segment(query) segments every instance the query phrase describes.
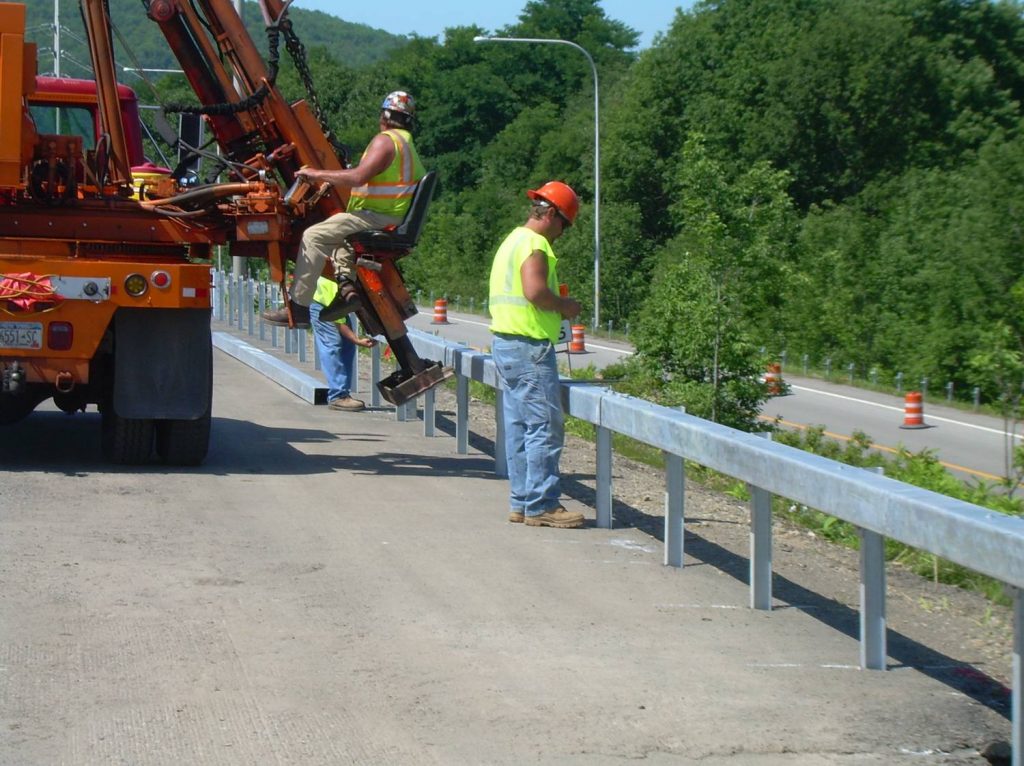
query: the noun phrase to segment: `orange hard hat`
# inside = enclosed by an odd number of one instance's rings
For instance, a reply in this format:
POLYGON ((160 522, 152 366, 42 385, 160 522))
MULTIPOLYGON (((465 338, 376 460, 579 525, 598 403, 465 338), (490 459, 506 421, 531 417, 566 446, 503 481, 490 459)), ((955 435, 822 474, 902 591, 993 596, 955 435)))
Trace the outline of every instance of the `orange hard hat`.
POLYGON ((534 190, 527 190, 526 195, 533 200, 543 200, 551 205, 567 220, 570 225, 574 222, 579 210, 579 200, 573 189, 566 184, 558 181, 551 181, 534 190))

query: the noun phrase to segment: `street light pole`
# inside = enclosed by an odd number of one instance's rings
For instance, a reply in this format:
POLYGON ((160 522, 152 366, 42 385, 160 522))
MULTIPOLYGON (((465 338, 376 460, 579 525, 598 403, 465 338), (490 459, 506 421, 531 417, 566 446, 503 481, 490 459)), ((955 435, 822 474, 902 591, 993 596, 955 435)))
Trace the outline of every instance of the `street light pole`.
POLYGON ((556 44, 568 45, 583 53, 591 67, 594 83, 594 279, 594 309, 593 322, 595 332, 599 324, 600 312, 600 157, 599 120, 599 93, 597 68, 590 54, 581 46, 571 41, 560 39, 475 36, 474 43, 489 42, 556 44))

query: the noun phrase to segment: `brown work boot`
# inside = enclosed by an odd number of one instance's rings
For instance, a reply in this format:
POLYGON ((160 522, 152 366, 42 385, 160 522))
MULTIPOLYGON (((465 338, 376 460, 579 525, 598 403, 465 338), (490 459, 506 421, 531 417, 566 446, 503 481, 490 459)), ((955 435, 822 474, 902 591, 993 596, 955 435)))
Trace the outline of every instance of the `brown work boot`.
POLYGON ((524 514, 522 511, 518 511, 512 510, 509 514, 508 521, 511 523, 524 523, 524 514))
POLYGON ((563 507, 560 506, 535 516, 526 515, 523 520, 527 526, 545 526, 559 528, 578 528, 584 526, 584 517, 582 513, 568 511, 563 507))
MULTIPOLYGON (((310 318, 309 307, 298 304, 293 301, 289 300, 289 306, 291 310, 291 316, 294 324, 292 326, 296 329, 306 329, 310 328, 310 318)), ((288 310, 284 307, 274 310, 270 310, 264 311, 261 315, 264 321, 274 325, 289 327, 288 310)))
POLYGON ((322 321, 335 321, 343 318, 352 313, 359 311, 362 307, 362 301, 353 283, 347 279, 340 282, 338 292, 330 304, 321 310, 320 317, 322 321))
POLYGON ((328 403, 328 408, 337 411, 360 411, 365 409, 365 403, 350 396, 345 396, 334 399, 328 403))

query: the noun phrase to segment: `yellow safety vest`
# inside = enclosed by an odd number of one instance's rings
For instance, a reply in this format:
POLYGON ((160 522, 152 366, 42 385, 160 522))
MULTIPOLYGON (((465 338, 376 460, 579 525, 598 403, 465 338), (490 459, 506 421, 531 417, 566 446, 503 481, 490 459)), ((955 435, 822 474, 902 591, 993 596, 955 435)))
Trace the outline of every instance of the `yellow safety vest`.
POLYGON ((338 290, 338 286, 335 280, 320 276, 317 281, 315 292, 313 298, 314 301, 324 306, 328 306, 334 299, 338 290))
POLYGON ((557 261, 550 244, 545 237, 524 226, 515 229, 504 241, 496 253, 490 274, 488 308, 493 319, 490 328, 493 333, 506 333, 538 339, 549 339, 553 344, 557 341, 561 326, 561 317, 558 312, 541 310, 528 301, 523 294, 521 268, 526 259, 534 252, 538 250, 546 254, 548 265, 548 287, 557 294, 558 290, 557 261))
POLYGON ((395 146, 395 154, 389 167, 362 186, 352 188, 347 211, 368 210, 401 218, 408 210, 417 183, 426 174, 412 142, 411 134, 407 130, 390 129, 383 132, 391 139, 395 146))

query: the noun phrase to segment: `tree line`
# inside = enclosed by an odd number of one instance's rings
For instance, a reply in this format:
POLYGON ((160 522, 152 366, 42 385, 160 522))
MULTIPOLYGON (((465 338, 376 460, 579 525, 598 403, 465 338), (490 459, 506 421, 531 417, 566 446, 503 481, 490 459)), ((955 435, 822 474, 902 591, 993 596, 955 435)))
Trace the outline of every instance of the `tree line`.
MULTIPOLYGON (((860 371, 952 382, 959 392, 981 384, 989 401, 1006 393, 1005 378, 1022 352, 1024 161, 1021 100, 1024 93, 1024 24, 1020 2, 980 0, 707 0, 682 13, 648 50, 636 53, 637 32, 606 16, 597 0, 532 0, 502 36, 570 39, 592 53, 601 81, 601 318, 632 329, 651 376, 710 416, 738 401, 740 422, 754 410, 750 378, 767 357, 829 359, 860 371)), ((593 84, 586 58, 566 46, 473 43, 480 28, 452 28, 442 40, 416 38, 371 69, 351 70, 335 60, 320 60, 342 134, 359 147, 371 135, 378 94, 399 86, 415 94, 420 106, 417 143, 443 184, 419 248, 404 270, 414 288, 483 300, 489 263, 497 242, 524 217, 523 189, 556 177, 579 191, 585 203, 576 226, 559 242, 560 268, 588 312, 593 310, 593 84)))
MULTIPOLYGON (((676 17, 650 48, 637 52, 637 31, 607 16, 597 0, 528 0, 516 24, 494 31, 501 36, 568 39, 590 52, 599 70, 601 113, 601 318, 630 328, 641 357, 632 371, 668 401, 687 402, 692 411, 740 426, 751 421, 762 393, 754 384, 765 359, 807 357, 860 371, 952 382, 958 392, 982 385, 987 400, 1020 394, 1024 329, 1022 266, 1024 22, 1018 0, 704 0, 676 17)), ((483 302, 491 256, 503 236, 526 217, 525 189, 555 178, 572 184, 584 202, 577 224, 559 241, 560 271, 588 313, 592 312, 594 183, 593 78, 586 58, 568 46, 474 43, 479 27, 450 27, 442 39, 413 37, 366 66, 360 46, 318 44, 315 17, 293 13, 296 30, 306 43, 319 97, 340 140, 359 150, 371 139, 382 94, 407 89, 418 102, 416 142, 441 182, 417 252, 402 264, 410 288, 483 302)), ((285 66, 279 82, 290 97, 304 96, 294 71, 285 66)))

